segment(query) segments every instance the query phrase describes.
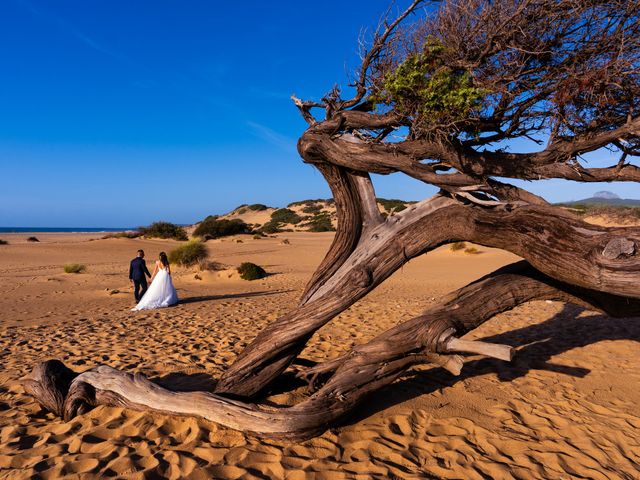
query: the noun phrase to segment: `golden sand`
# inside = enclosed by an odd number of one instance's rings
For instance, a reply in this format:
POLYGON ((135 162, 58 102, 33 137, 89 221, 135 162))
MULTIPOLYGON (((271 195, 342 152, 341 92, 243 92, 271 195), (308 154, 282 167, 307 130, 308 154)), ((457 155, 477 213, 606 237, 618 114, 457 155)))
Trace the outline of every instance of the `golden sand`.
MULTIPOLYGON (((27 243, 24 235, 2 235, 10 244, 0 248, 0 478, 197 478, 238 479, 442 478, 471 479, 501 478, 597 479, 640 478, 640 324, 639 319, 613 319, 561 303, 534 302, 494 318, 468 336, 513 345, 518 351, 512 364, 470 356, 460 378, 425 365, 370 398, 350 420, 316 438, 298 444, 255 438, 203 420, 100 407, 67 423, 44 411, 24 392, 19 381, 38 361, 56 357, 77 371, 101 364, 179 383, 185 388, 208 389, 213 385, 210 375, 218 376, 261 328, 292 307, 330 244, 332 234, 292 233, 256 240, 249 236, 207 243, 211 259, 232 266, 248 260, 264 266, 272 276, 249 283, 227 273, 201 272, 176 269, 173 279, 183 303, 167 309, 132 313, 133 295, 127 278, 128 263, 138 248, 144 248, 150 265, 161 250, 170 250, 177 242, 160 240, 98 239, 100 235, 38 234, 41 243, 27 243), (64 263, 84 263, 88 270, 82 274, 64 274, 64 263)), ((482 247, 479 256, 442 248, 408 264, 379 288, 315 334, 302 356, 317 361, 335 356, 420 312, 446 293, 516 259, 513 255, 482 247)), ((304 396, 304 388, 270 397, 271 401, 286 405, 304 396)))

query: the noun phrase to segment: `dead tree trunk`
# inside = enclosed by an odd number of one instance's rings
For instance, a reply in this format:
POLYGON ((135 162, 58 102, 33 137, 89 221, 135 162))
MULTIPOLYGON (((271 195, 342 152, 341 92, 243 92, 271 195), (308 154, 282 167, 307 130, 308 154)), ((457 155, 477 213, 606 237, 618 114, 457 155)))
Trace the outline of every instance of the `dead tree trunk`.
POLYGON ((197 415, 233 428, 265 435, 299 438, 314 435, 346 416, 372 392, 387 386, 417 363, 432 363, 458 375, 464 360, 458 353, 476 353, 511 360, 512 347, 467 341, 459 338, 498 314, 530 300, 550 299, 574 303, 618 317, 640 314, 640 227, 609 228, 593 225, 527 191, 499 180, 555 178, 582 181, 640 181, 640 168, 629 162, 640 154, 640 30, 640 2, 498 1, 444 2, 434 17, 419 18, 412 29, 396 29, 423 2, 416 0, 395 21, 383 22, 362 62, 352 99, 343 99, 336 88, 317 103, 292 98, 309 126, 297 144, 302 159, 320 169, 332 191, 338 211, 338 230, 327 255, 310 280, 297 307, 265 328, 219 379, 214 392, 182 392, 167 390, 138 374, 133 375, 102 366, 77 374, 55 360, 39 364, 24 387, 45 408, 69 419, 101 404, 182 415, 197 415), (450 242, 467 241, 512 252, 526 260, 498 271, 451 294, 419 316, 393 328, 343 356, 298 373, 313 387, 307 399, 296 405, 279 409, 246 402, 267 389, 291 364, 317 330, 374 289, 409 260, 450 242), (402 173, 441 189, 438 194, 385 219, 378 209, 370 174, 402 173), (579 156, 606 147, 622 153, 618 164, 604 168, 584 168, 579 156), (494 145, 522 136, 535 142, 546 135, 547 146, 534 153, 509 153, 494 145), (315 119, 313 108, 325 109, 324 120, 315 119))

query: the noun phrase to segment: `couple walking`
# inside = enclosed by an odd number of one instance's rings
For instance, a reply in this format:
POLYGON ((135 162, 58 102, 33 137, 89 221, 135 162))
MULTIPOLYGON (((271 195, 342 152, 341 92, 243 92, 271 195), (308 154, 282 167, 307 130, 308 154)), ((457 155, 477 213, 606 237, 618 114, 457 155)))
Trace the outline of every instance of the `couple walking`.
POLYGON ((149 273, 144 258, 144 250, 138 250, 137 255, 130 263, 129 278, 134 287, 134 294, 137 304, 131 311, 167 307, 178 302, 177 293, 173 285, 169 262, 165 252, 161 252, 158 259, 155 263, 153 275, 149 273), (147 277, 151 277, 151 284, 149 289, 147 283, 147 277))

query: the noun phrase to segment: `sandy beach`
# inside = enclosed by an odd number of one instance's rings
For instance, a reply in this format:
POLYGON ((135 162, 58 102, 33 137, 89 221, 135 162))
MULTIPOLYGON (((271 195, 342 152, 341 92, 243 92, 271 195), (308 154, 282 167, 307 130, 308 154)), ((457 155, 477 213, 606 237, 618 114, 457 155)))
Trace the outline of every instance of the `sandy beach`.
MULTIPOLYGON (((44 411, 23 390, 20 380, 39 361, 55 357, 79 371, 103 364, 131 372, 140 372, 160 382, 170 380, 190 389, 211 389, 213 381, 264 326, 292 308, 329 245, 334 234, 295 232, 257 240, 247 235, 207 242, 210 259, 230 267, 217 273, 175 268, 174 279, 181 302, 172 308, 132 313, 133 293, 127 277, 128 263, 138 248, 144 248, 149 263, 179 243, 168 240, 130 239, 100 239, 103 234, 37 234, 40 243, 27 243, 25 234, 2 234, 10 243, 0 247, 0 478, 56 478, 331 479, 351 478, 552 479, 640 479, 640 363, 639 359, 640 319, 614 319, 557 302, 533 302, 496 317, 467 337, 512 345, 518 350, 512 363, 477 357, 469 357, 459 378, 430 365, 414 369, 400 380, 370 398, 353 417, 316 438, 298 443, 256 438, 203 420, 103 407, 65 422, 44 411), (243 261, 258 263, 271 274, 265 279, 246 282, 231 270, 243 261), (64 274, 64 263, 85 263, 85 274, 64 274)), ((300 357, 316 361, 332 358, 415 315, 452 290, 517 259, 514 255, 480 246, 476 256, 441 248, 409 263, 375 291, 315 334, 300 357)), ((281 405, 296 403, 306 394, 303 384, 292 390, 272 395, 268 401, 281 405)))

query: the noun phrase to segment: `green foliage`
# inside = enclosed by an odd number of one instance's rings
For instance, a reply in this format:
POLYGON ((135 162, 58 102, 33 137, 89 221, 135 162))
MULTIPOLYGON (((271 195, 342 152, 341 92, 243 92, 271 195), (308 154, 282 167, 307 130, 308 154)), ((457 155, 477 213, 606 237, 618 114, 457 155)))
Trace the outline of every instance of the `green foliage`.
POLYGON ((201 242, 197 240, 192 240, 185 243, 170 251, 168 255, 169 262, 172 263, 184 266, 189 266, 197 264, 206 258, 208 253, 205 245, 201 242))
POLYGON ((248 209, 254 211, 263 211, 269 208, 269 207, 263 204, 253 204, 247 206, 248 209))
POLYGON ((289 203, 288 208, 296 206, 313 205, 312 204, 324 202, 324 203, 333 204, 335 200, 331 199, 309 199, 305 200, 289 203))
POLYGON ((159 221, 153 223, 147 227, 139 227, 138 232, 146 237, 168 239, 173 239, 183 241, 188 239, 186 232, 182 227, 168 222, 159 221))
POLYGON ((454 251, 459 251, 465 249, 466 247, 466 243, 464 242, 455 242, 450 245, 450 250, 456 252, 454 251))
POLYGON ((272 220, 268 222, 267 222, 260 228, 260 232, 264 233, 265 234, 272 234, 277 233, 283 231, 281 230, 279 222, 276 222, 272 220))
POLYGON ((441 43, 429 37, 422 52, 409 56, 392 72, 386 74, 382 83, 382 89, 373 97, 376 102, 388 105, 394 104, 398 110, 408 115, 417 115, 422 124, 441 124, 464 120, 480 107, 483 99, 487 94, 486 90, 474 86, 469 72, 461 69, 455 69, 445 65, 444 58, 445 50, 441 43))
POLYGON ((74 264, 65 264, 63 268, 64 268, 64 272, 70 274, 72 273, 77 274, 86 271, 86 266, 82 264, 72 263, 74 264))
POLYGON ((249 233, 250 229, 246 223, 239 219, 219 219, 216 217, 208 217, 202 221, 194 231, 194 235, 209 238, 218 238, 231 235, 249 233))
POLYGON ((479 254, 481 253, 477 248, 472 246, 465 249, 464 252, 467 254, 479 254))
POLYGON ((38 238, 34 236, 31 236, 27 238, 27 242, 39 242, 39 239, 38 238))
POLYGON ((265 233, 260 232, 256 233, 255 233, 252 238, 255 240, 259 240, 266 236, 263 234, 265 233))
POLYGON ((302 210, 303 213, 312 214, 317 214, 321 212, 323 207, 321 205, 315 204, 307 204, 302 210))
POLYGON ((102 239, 119 238, 127 238, 131 239, 140 237, 141 233, 137 231, 124 231, 122 232, 115 232, 109 233, 103 236, 102 239))
POLYGON ((381 204, 389 213, 394 212, 396 213, 406 209, 406 204, 414 202, 406 202, 402 200, 396 199, 392 199, 376 198, 377 203, 381 204))
POLYGON ((331 221, 330 215, 326 213, 322 213, 315 216, 308 222, 303 226, 308 227, 309 232, 322 232, 335 231, 331 221))
POLYGON ((0 245, 7 245, 9 242, 2 239, 0 239, 0 245))
POLYGON ((275 222, 282 223, 297 224, 303 219, 293 211, 287 208, 282 208, 275 211, 271 214, 271 220, 275 222))
POLYGON ((266 277, 267 273, 263 268, 253 263, 249 262, 245 262, 240 265, 237 270, 241 278, 245 280, 254 280, 266 277))

